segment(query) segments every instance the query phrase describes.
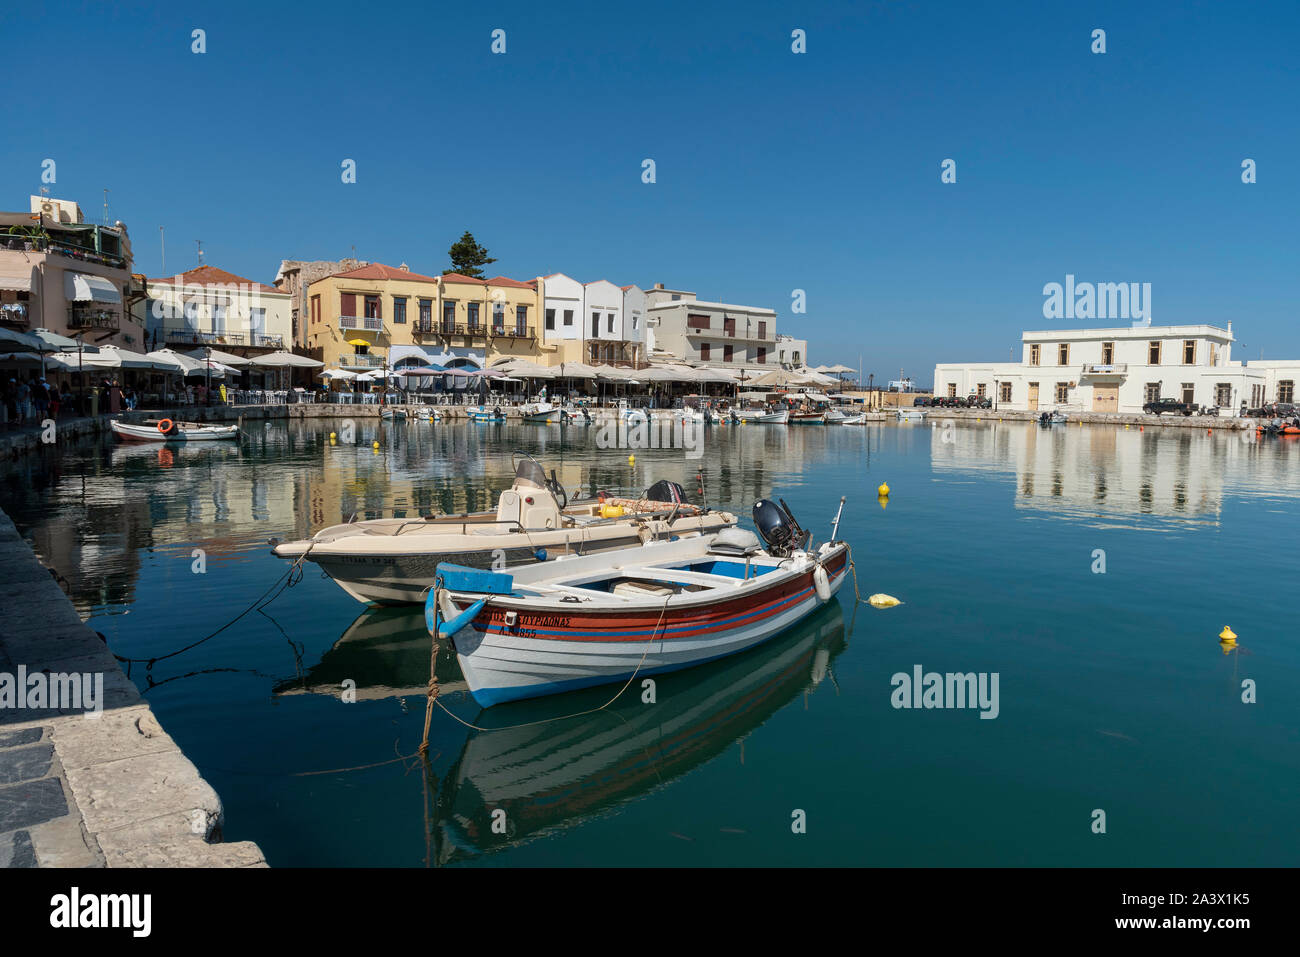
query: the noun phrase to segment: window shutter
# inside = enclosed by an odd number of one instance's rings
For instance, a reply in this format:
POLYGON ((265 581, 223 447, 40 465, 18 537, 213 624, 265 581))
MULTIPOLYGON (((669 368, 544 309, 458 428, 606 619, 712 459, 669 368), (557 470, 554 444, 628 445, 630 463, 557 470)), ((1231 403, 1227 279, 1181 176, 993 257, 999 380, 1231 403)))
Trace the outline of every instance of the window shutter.
POLYGON ((340 315, 345 316, 356 316, 356 294, 352 293, 341 293, 340 298, 340 315))

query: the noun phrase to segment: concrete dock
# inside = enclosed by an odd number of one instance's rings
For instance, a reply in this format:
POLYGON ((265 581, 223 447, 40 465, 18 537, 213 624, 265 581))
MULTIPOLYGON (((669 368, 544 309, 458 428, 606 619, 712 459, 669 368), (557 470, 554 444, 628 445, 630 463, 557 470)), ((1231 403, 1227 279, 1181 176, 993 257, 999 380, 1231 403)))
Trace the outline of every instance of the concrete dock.
POLYGON ((4 512, 0 512, 0 579, 6 582, 5 616, 0 623, 0 683, 9 675, 9 698, 0 695, 0 867, 232 867, 265 866, 263 854, 253 842, 220 844, 224 817, 220 798, 162 728, 101 637, 81 620, 70 601, 4 512), (84 706, 31 707, 56 704, 52 697, 16 706, 13 697, 17 676, 24 674, 51 688, 60 676, 102 675, 102 713, 89 717, 84 706))

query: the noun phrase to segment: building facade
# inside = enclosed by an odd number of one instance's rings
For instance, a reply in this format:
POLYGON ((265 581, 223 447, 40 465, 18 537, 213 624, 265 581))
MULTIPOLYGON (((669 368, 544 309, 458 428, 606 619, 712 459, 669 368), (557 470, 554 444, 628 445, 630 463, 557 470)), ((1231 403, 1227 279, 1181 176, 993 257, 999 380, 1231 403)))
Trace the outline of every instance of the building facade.
POLYGON ((306 348, 307 325, 305 321, 306 311, 306 290, 311 283, 332 274, 349 271, 368 265, 367 261, 349 258, 338 261, 304 261, 282 260, 273 283, 276 288, 290 296, 290 317, 292 329, 293 347, 306 348))
POLYGON ((119 221, 109 226, 86 224, 77 203, 43 196, 30 197, 31 212, 0 213, 0 324, 17 331, 47 330, 69 337, 80 336, 88 345, 115 345, 133 351, 144 351, 144 327, 131 308, 144 296, 143 277, 132 275, 132 255, 126 226, 119 221))
POLYGON ((1254 408, 1273 401, 1293 401, 1295 380, 1300 377, 1300 361, 1271 360, 1246 363, 1232 360, 1232 323, 1223 328, 1205 324, 1181 326, 1140 326, 1092 329, 1030 331, 1022 333, 1022 357, 1019 363, 941 364, 935 367, 934 390, 935 396, 990 396, 1000 408, 1033 411, 1052 409, 1129 413, 1140 413, 1144 404, 1162 397, 1239 412, 1242 406, 1254 408))
POLYGON ((658 351, 675 356, 685 361, 719 367, 761 371, 778 367, 776 312, 771 309, 698 300, 693 292, 665 289, 661 283, 646 291, 648 324, 653 334, 653 347, 658 351))
POLYGON ((198 346, 208 346, 238 355, 250 356, 292 347, 291 295, 279 289, 206 265, 168 278, 148 279, 146 283, 147 298, 136 307, 136 314, 144 322, 148 351, 165 347, 181 350, 198 346))
POLYGON ((808 363, 807 350, 807 340, 796 339, 788 335, 781 334, 776 336, 776 346, 777 360, 782 367, 791 370, 797 370, 807 367, 808 363))

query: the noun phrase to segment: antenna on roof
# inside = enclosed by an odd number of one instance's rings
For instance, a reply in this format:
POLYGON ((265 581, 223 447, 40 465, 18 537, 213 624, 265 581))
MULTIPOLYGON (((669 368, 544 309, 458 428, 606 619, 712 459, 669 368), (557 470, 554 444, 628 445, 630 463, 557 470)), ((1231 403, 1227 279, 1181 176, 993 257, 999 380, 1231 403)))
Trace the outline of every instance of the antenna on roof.
POLYGON ((106 188, 103 190, 104 194, 104 202, 103 206, 104 214, 103 225, 106 226, 110 225, 109 214, 109 208, 108 199, 109 189, 106 188))
POLYGON ((198 263, 200 267, 203 265, 203 257, 202 244, 201 240, 195 240, 198 248, 198 263))

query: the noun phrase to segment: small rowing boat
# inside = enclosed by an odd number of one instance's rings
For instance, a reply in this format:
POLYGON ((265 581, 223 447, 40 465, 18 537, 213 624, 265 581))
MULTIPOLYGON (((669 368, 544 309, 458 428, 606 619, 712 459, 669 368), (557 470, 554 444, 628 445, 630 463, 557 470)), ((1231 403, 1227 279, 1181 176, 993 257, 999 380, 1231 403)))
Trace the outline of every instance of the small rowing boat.
POLYGON ((110 427, 118 438, 125 441, 154 442, 186 442, 236 439, 240 433, 237 425, 221 426, 187 422, 178 422, 165 418, 160 420, 146 420, 138 424, 125 423, 118 420, 110 420, 110 427))
POLYGON ((405 421, 407 417, 407 412, 402 409, 398 409, 390 407, 385 407, 381 412, 381 419, 389 421, 405 421))
POLYGON ((558 404, 542 401, 525 405, 520 408, 523 421, 527 423, 545 423, 560 422, 564 412, 558 404))
POLYGON ((831 540, 812 550, 808 535, 782 505, 760 500, 754 507, 754 520, 767 546, 763 549, 753 533, 735 528, 611 551, 598 556, 573 557, 502 573, 440 563, 425 604, 426 623, 432 635, 451 639, 474 701, 484 706, 667 672, 707 662, 754 647, 804 619, 833 599, 849 570, 846 543, 831 540))
POLYGON ((467 416, 471 421, 480 422, 504 422, 506 418, 505 414, 499 407, 489 408, 481 406, 476 408, 471 408, 467 410, 467 416))

